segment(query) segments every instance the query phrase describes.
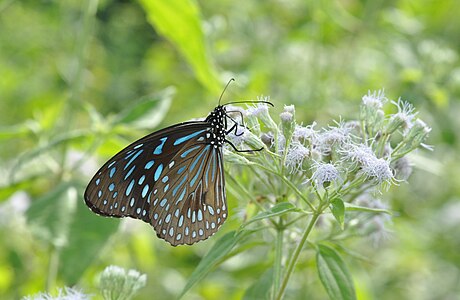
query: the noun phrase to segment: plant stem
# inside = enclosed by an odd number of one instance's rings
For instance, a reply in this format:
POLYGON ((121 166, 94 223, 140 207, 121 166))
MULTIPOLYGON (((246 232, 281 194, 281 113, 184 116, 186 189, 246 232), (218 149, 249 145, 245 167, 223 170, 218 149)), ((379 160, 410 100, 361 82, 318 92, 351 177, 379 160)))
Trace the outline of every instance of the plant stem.
POLYGON ((59 266, 60 249, 56 246, 52 245, 51 255, 50 255, 48 267, 48 274, 46 280, 46 292, 50 292, 54 286, 55 285, 59 266))
POLYGON ((317 210, 313 215, 300 241, 296 247, 292 256, 290 260, 284 277, 277 295, 275 298, 277 300, 281 300, 295 266, 299 257, 301 251, 311 231, 316 223, 318 219, 321 214, 321 210, 317 210))
MULTIPOLYGON (((282 261, 283 240, 284 234, 284 226, 280 226, 277 230, 275 249, 274 273, 274 277, 272 294, 274 298, 278 291, 281 279, 282 261)), ((282 220, 279 221, 282 222, 282 220)))

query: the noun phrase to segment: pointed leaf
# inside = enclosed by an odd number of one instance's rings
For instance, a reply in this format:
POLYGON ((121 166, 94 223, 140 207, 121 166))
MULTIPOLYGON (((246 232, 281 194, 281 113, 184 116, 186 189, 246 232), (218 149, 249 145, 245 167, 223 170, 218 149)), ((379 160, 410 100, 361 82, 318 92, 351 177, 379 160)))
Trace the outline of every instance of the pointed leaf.
POLYGON ((189 290, 198 282, 206 276, 214 267, 220 263, 222 259, 229 253, 240 240, 250 233, 247 231, 231 231, 223 236, 220 240, 218 240, 206 255, 202 259, 190 277, 179 298, 182 298, 186 293, 189 290))
POLYGON ((67 243, 68 229, 69 231, 71 217, 75 209, 75 191, 70 183, 62 183, 58 185, 51 191, 45 195, 33 201, 26 212, 27 221, 34 235, 43 240, 57 247, 64 247, 67 243))
POLYGON ((158 95, 145 97, 133 105, 130 106, 126 109, 118 114, 113 124, 127 124, 142 129, 150 129, 156 127, 164 118, 170 106, 172 97, 175 91, 174 88, 168 88, 158 95))
POLYGON ((178 50, 185 58, 192 68, 201 84, 209 89, 212 93, 218 93, 221 89, 221 85, 218 79, 217 73, 207 54, 200 16, 199 7, 195 1, 187 0, 175 0, 161 1, 139 0, 147 15, 148 21, 155 27, 156 31, 168 39, 178 50))
POLYGON ((394 214, 390 211, 385 209, 377 208, 373 208, 360 206, 353 204, 349 203, 345 203, 345 210, 348 211, 360 211, 374 213, 384 213, 389 215, 393 215, 394 214))
POLYGON ((334 249, 324 245, 319 245, 316 258, 317 260, 317 268, 320 279, 330 298, 334 300, 352 300, 356 299, 355 290, 351 276, 344 262, 338 253, 334 249))
MULTIPOLYGON (((61 262, 59 265, 59 273, 61 277, 68 286, 75 285, 79 280, 85 271, 98 256, 104 248, 108 240, 117 230, 120 223, 120 219, 102 217, 95 214, 86 206, 82 196, 78 200, 75 214, 69 232, 67 246, 63 248, 60 256, 61 262)), ((78 195, 84 195, 82 189, 80 189, 78 195)))
POLYGON ((330 208, 332 213, 339 224, 342 230, 344 229, 344 220, 345 208, 344 203, 341 198, 335 198, 331 200, 330 205, 331 206, 330 208))
POLYGON ((275 205, 268 210, 260 213, 258 214, 254 217, 244 224, 241 226, 246 226, 256 221, 264 219, 282 215, 293 211, 301 211, 301 210, 295 207, 292 203, 288 202, 282 202, 275 205))
POLYGON ((269 269, 252 285, 247 289, 244 295, 243 300, 262 300, 269 299, 270 293, 271 288, 273 280, 273 269, 269 269))

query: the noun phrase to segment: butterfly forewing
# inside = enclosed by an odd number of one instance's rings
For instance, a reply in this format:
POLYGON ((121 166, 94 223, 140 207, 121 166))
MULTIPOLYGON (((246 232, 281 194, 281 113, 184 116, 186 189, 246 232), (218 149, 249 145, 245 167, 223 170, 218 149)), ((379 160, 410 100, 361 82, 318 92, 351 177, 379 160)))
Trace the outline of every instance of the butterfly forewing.
POLYGON ((95 212, 101 215, 116 217, 131 217, 144 220, 152 225, 159 236, 173 245, 191 244, 207 238, 216 232, 227 216, 223 167, 222 149, 210 143, 214 136, 211 124, 204 121, 178 124, 151 134, 133 143, 118 153, 103 166, 92 179, 85 192, 85 203, 95 212))

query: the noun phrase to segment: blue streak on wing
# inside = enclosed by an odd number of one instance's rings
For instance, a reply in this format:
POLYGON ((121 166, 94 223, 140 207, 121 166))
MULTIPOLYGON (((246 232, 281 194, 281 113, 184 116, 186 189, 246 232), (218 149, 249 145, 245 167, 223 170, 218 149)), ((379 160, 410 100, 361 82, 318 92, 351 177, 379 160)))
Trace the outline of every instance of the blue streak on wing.
POLYGON ((157 181, 158 181, 159 178, 163 170, 163 164, 160 164, 157 168, 154 175, 154 180, 157 181))
POLYGON ((209 150, 210 145, 207 145, 204 150, 205 151, 203 151, 198 155, 197 156, 194 160, 190 166, 190 171, 194 171, 193 170, 198 162, 204 154, 205 152, 209 150))
POLYGON ((183 185, 186 180, 188 176, 186 173, 185 176, 184 175, 180 183, 176 186, 174 188, 172 194, 174 198, 179 188, 183 185))
POLYGON ((201 130, 196 132, 195 132, 185 136, 177 139, 173 144, 174 145, 178 145, 184 142, 189 140, 205 131, 206 130, 201 130))
POLYGON ((161 154, 163 149, 162 149, 167 139, 167 137, 165 137, 160 139, 161 141, 160 145, 157 146, 154 151, 153 154, 157 154, 157 155, 161 154))
MULTIPOLYGON (((198 178, 198 177, 200 174, 202 169, 205 162, 205 158, 206 158, 205 156, 202 160, 201 158, 201 162, 200 166, 195 175, 190 182, 190 187, 192 187, 195 183, 198 178)), ((209 145, 204 148, 203 153, 209 151, 210 147, 210 145, 209 145)))
POLYGON ((189 153, 201 147, 202 146, 198 145, 193 147, 192 147, 188 149, 181 154, 181 158, 185 158, 189 153))
POLYGON ((124 169, 125 171, 131 163, 141 154, 143 153, 143 149, 140 149, 135 155, 131 157, 131 158, 125 166, 124 169))

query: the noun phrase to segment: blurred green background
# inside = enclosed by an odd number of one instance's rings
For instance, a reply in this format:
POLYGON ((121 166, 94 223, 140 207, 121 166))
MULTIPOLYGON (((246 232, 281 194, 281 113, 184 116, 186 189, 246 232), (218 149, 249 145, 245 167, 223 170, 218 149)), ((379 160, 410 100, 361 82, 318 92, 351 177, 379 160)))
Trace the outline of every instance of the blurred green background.
MULTIPOLYGON (((372 90, 384 88, 389 99, 401 98, 410 102, 420 111, 419 116, 434 128, 428 142, 436 147, 433 152, 420 152, 413 156, 414 175, 384 196, 396 212, 389 237, 377 247, 368 239, 351 241, 349 247, 370 259, 366 262, 346 257, 354 279, 359 299, 460 299, 460 163, 459 158, 460 100, 460 2, 427 0, 376 1, 354 0, 326 1, 277 0, 257 1, 235 0, 209 1, 118 1, 104 0, 30 1, 0 0, 0 299, 15 299, 49 289, 77 284, 87 292, 97 295, 96 274, 112 263, 148 274, 148 283, 137 299, 167 299, 178 294, 202 256, 230 228, 236 228, 241 222, 236 215, 246 204, 232 194, 228 194, 231 217, 215 237, 191 247, 172 247, 156 237, 150 226, 139 221, 121 222, 92 215, 84 205, 82 193, 91 176, 103 162, 133 140, 162 127, 193 118, 203 117, 216 106, 218 97, 225 83, 233 76, 236 80, 223 97, 225 101, 251 99, 268 94, 279 110, 286 104, 296 104, 297 120, 308 124, 315 120, 324 125, 332 119, 357 117, 361 96, 372 90)), ((219 267, 188 294, 187 299, 240 299, 248 287, 260 277, 266 266, 262 253, 254 250, 239 254, 219 267)), ((312 267, 314 254, 307 250, 290 284, 287 299, 324 299, 326 295, 312 267)))

